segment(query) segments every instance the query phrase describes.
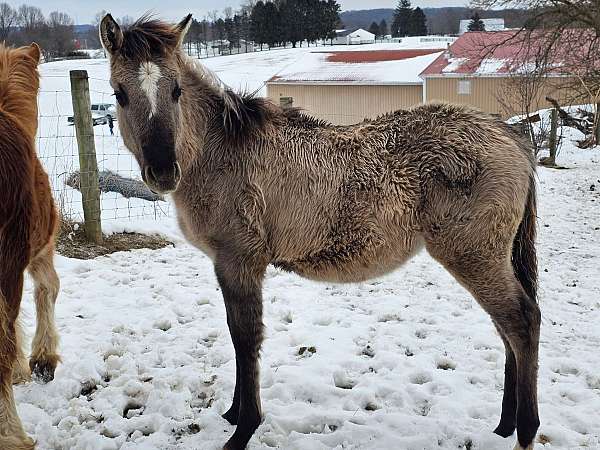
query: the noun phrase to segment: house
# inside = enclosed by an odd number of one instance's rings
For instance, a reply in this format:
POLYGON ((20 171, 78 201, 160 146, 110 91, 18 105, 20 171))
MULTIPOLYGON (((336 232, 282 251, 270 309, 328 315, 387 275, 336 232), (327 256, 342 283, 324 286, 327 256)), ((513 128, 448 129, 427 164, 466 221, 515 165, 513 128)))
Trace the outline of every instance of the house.
POLYGON ((360 122, 367 118, 372 118, 385 113, 419 104, 423 100, 422 80, 418 75, 441 54, 444 49, 430 45, 421 48, 403 48, 397 45, 390 45, 390 49, 374 50, 314 51, 306 54, 295 64, 286 68, 267 82, 267 96, 277 104, 298 107, 316 117, 335 124, 346 125, 360 122))
POLYGON ((351 45, 370 44, 375 43, 375 35, 361 28, 353 30, 336 30, 336 36, 332 42, 335 45, 351 45))
MULTIPOLYGON (((485 31, 500 31, 505 30, 505 22, 503 18, 489 18, 485 19, 481 19, 485 27, 485 31)), ((471 19, 465 19, 460 21, 459 32, 459 36, 467 32, 468 32, 468 28, 471 22, 471 19)))
MULTIPOLYGON (((571 93, 565 86, 574 79, 570 77, 569 53, 565 51, 552 62, 552 71, 526 86, 528 74, 531 81, 532 68, 536 67, 535 56, 538 52, 535 44, 525 45, 518 39, 512 39, 518 31, 507 30, 498 32, 473 32, 465 33, 434 60, 421 74, 423 81, 423 101, 442 101, 470 105, 490 113, 506 117, 523 113, 523 101, 530 102, 529 110, 533 111, 549 107, 546 96, 550 96, 559 100, 569 98, 571 93)), ((567 39, 582 38, 573 36, 567 39)))

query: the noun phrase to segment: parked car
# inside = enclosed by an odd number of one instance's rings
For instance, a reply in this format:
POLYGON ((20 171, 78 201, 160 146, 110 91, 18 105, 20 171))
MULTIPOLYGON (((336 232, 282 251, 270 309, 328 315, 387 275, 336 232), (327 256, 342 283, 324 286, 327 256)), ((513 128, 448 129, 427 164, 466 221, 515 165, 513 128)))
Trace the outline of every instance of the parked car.
MULTIPOLYGON (((99 104, 92 104, 91 107, 92 120, 94 126, 102 124, 107 124, 109 115, 114 120, 116 120, 116 110, 114 104, 109 104, 101 103, 99 104)), ((74 124, 74 117, 69 115, 68 120, 70 124, 74 124)))

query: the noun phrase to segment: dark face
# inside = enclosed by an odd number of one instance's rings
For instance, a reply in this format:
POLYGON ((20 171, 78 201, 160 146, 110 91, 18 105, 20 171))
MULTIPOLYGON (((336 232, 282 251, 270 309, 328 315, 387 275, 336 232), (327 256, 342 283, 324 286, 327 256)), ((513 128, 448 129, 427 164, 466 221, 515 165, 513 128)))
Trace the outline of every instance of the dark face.
POLYGON ((175 65, 163 60, 136 62, 115 58, 111 64, 111 82, 117 101, 117 114, 119 126, 126 146, 135 156, 141 168, 141 174, 144 181, 152 191, 163 194, 175 191, 181 179, 181 171, 175 151, 180 117, 179 100, 182 94, 175 65))

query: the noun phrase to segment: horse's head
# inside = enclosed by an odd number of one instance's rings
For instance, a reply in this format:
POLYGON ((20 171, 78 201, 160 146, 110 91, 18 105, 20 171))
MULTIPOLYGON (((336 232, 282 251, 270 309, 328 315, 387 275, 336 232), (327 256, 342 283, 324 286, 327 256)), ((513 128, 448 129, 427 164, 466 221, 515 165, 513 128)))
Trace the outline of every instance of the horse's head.
POLYGON ((142 178, 151 189, 158 193, 169 193, 176 190, 181 179, 181 169, 177 159, 176 146, 181 115, 180 96, 185 95, 180 85, 179 63, 182 57, 180 47, 191 22, 191 14, 174 26, 144 17, 123 32, 109 13, 103 19, 100 26, 100 35, 103 46, 110 56, 111 82, 118 103, 117 108, 118 122, 125 145, 135 156, 141 168, 142 178))
POLYGON ((0 41, 0 109, 11 112, 20 117, 23 128, 33 136, 36 132, 38 123, 37 100, 39 85, 39 77, 38 66, 41 56, 40 47, 34 43, 30 45, 17 48, 6 47, 0 41))

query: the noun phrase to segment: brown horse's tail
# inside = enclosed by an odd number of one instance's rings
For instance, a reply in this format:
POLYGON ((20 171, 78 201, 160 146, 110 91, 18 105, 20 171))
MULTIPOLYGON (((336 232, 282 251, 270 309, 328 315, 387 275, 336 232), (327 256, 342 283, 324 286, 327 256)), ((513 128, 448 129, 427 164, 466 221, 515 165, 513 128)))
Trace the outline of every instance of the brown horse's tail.
POLYGON ((515 274, 522 286, 525 292, 533 301, 537 301, 537 289, 538 279, 536 250, 535 246, 536 232, 536 197, 535 176, 533 172, 530 177, 525 210, 523 216, 513 243, 512 256, 512 263, 515 274))

